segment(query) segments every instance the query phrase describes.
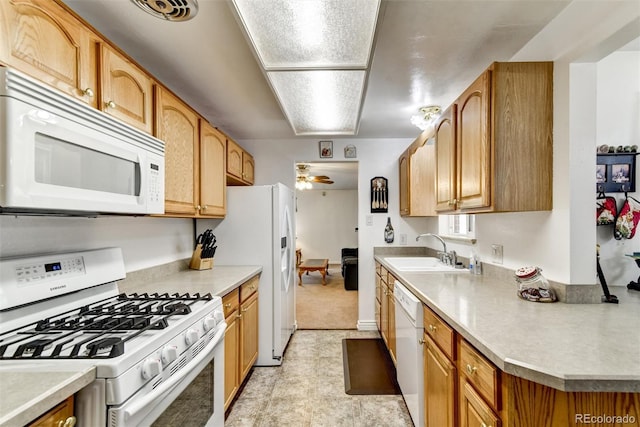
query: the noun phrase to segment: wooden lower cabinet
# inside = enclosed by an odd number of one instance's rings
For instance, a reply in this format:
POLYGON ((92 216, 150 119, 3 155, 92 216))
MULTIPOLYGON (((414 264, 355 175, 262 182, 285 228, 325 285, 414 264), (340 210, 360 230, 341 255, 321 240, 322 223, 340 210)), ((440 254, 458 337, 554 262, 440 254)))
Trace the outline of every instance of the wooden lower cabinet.
POLYGON ((393 281, 393 276, 389 275, 388 292, 388 346, 390 354, 395 365, 397 361, 396 358, 396 336, 395 313, 395 305, 393 281))
POLYGON ((76 425, 76 419, 74 415, 74 397, 71 396, 44 414, 32 423, 27 426, 32 427, 72 427, 76 425))
POLYGON ((238 361, 239 337, 239 321, 237 320, 238 312, 237 307, 226 319, 227 326, 224 339, 225 351, 224 396, 225 400, 224 405, 225 411, 235 396, 239 388, 239 365, 238 361))
POLYGON ((251 368, 257 359, 258 353, 258 295, 256 291, 253 295, 243 302, 240 308, 240 354, 241 368, 240 370, 241 378, 245 378, 251 368))
POLYGON ((454 427, 456 425, 456 387, 457 380, 456 367, 438 347, 432 339, 425 333, 423 337, 424 345, 423 349, 424 371, 424 396, 425 418, 425 426, 432 427, 454 427))
POLYGON ((376 285, 381 290, 375 290, 380 302, 376 301, 376 321, 378 324, 378 329, 394 363, 396 363, 396 338, 395 315, 395 303, 393 291, 395 277, 387 271, 382 265, 376 262, 376 285))
POLYGON ((224 407, 226 411, 237 394, 240 387, 257 359, 258 353, 258 292, 259 274, 250 279, 239 287, 223 297, 223 308, 227 325, 225 336, 225 368, 224 407))
POLYGON ((472 386, 461 377, 460 384, 461 393, 460 402, 460 427, 500 427, 500 421, 490 408, 477 393, 472 386))

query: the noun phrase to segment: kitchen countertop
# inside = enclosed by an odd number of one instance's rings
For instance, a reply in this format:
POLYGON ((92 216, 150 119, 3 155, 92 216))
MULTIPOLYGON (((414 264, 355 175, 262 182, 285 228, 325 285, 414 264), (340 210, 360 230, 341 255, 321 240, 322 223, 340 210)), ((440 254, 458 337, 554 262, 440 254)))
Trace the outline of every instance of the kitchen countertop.
POLYGON ((150 281, 132 286, 118 286, 121 292, 131 293, 135 292, 140 293, 144 292, 173 293, 177 292, 182 293, 186 292, 203 294, 210 293, 213 295, 222 296, 234 290, 249 279, 262 271, 262 266, 215 266, 211 269, 207 270, 186 270, 171 274, 160 279, 150 281))
MULTIPOLYGON (((0 427, 24 425, 33 420, 92 382, 96 377, 95 367, 80 367, 75 371, 66 364, 64 368, 56 368, 55 364, 44 361, 37 363, 37 370, 32 362, 16 365, 11 362, 11 367, 0 364, 0 427)), ((262 271, 262 266, 215 266, 209 270, 186 270, 171 274, 160 279, 136 284, 132 286, 119 284, 119 291, 127 293, 137 292, 180 293, 188 292, 221 296, 237 288, 249 279, 262 271)))
POLYGON ((96 377, 95 367, 85 368, 74 371, 58 371, 53 365, 49 371, 47 365, 36 371, 31 371, 26 366, 10 370, 0 370, 0 426, 21 426, 27 424, 92 382, 96 377))
POLYGON ((445 273, 427 273, 403 272, 396 270, 385 261, 385 256, 375 255, 376 259, 423 302, 504 372, 564 391, 615 392, 640 392, 640 293, 619 286, 609 290, 619 298, 619 304, 597 304, 535 303, 517 298, 515 281, 511 282, 498 278, 461 272, 445 273))

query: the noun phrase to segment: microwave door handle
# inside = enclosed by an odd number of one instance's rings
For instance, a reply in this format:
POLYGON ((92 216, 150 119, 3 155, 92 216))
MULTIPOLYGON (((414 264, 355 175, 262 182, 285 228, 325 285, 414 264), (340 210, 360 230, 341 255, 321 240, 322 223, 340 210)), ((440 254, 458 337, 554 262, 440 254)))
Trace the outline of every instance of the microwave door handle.
POLYGON ((138 413, 146 409, 154 409, 148 406, 157 399, 160 399, 163 395, 168 393, 182 381, 184 377, 197 367, 203 361, 210 357, 213 350, 217 345, 223 345, 222 339, 226 328, 220 328, 213 338, 205 348, 183 368, 155 389, 141 398, 123 408, 125 413, 126 419, 134 419, 138 413))

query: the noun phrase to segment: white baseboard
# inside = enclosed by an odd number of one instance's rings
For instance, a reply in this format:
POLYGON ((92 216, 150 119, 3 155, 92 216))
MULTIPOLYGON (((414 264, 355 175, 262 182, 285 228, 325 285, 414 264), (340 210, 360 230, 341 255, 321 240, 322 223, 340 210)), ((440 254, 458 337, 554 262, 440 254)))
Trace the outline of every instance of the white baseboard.
POLYGON ((357 329, 361 331, 376 331, 378 330, 376 321, 374 320, 358 320, 357 325, 357 329))

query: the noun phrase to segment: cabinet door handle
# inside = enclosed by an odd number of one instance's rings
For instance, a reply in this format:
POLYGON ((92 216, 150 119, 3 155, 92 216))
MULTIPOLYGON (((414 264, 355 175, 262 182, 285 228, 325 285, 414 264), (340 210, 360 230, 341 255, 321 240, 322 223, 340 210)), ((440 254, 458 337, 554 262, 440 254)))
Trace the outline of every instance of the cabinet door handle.
POLYGON ((481 422, 481 427, 492 427, 491 425, 487 425, 485 422, 481 422))
POLYGON ((196 205, 193 207, 197 210, 200 210, 201 208, 201 206, 200 205, 196 205))
POLYGON ((225 308, 229 308, 233 305, 231 303, 227 303, 225 304, 224 305, 225 308))
POLYGON ((116 108, 116 104, 115 102, 110 100, 111 101, 105 102, 107 103, 105 105, 109 108, 114 109, 116 108))
POLYGON ((431 333, 435 333, 435 332, 437 328, 437 327, 431 324, 428 327, 428 328, 431 333))
POLYGON ((244 308, 241 310, 243 313, 248 311, 249 309, 249 307, 245 307, 247 308, 244 308))
POLYGON ((71 416, 63 420, 61 420, 57 422, 56 426, 59 427, 73 427, 75 426, 77 421, 75 416, 71 416))
POLYGON ((206 210, 208 207, 209 206, 205 205, 202 207, 202 210, 206 210))
POLYGON ((423 345, 427 342, 422 338, 421 337, 418 341, 418 343, 421 345, 423 345))
POLYGON ((84 95, 88 97, 94 97, 95 93, 94 92, 91 88, 86 88, 83 92, 84 95))
POLYGON ((242 314, 239 314, 235 317, 239 319, 242 318, 242 314))
POLYGON ((473 366, 472 366, 469 364, 466 365, 466 370, 469 375, 473 375, 477 370, 477 367, 473 366))

